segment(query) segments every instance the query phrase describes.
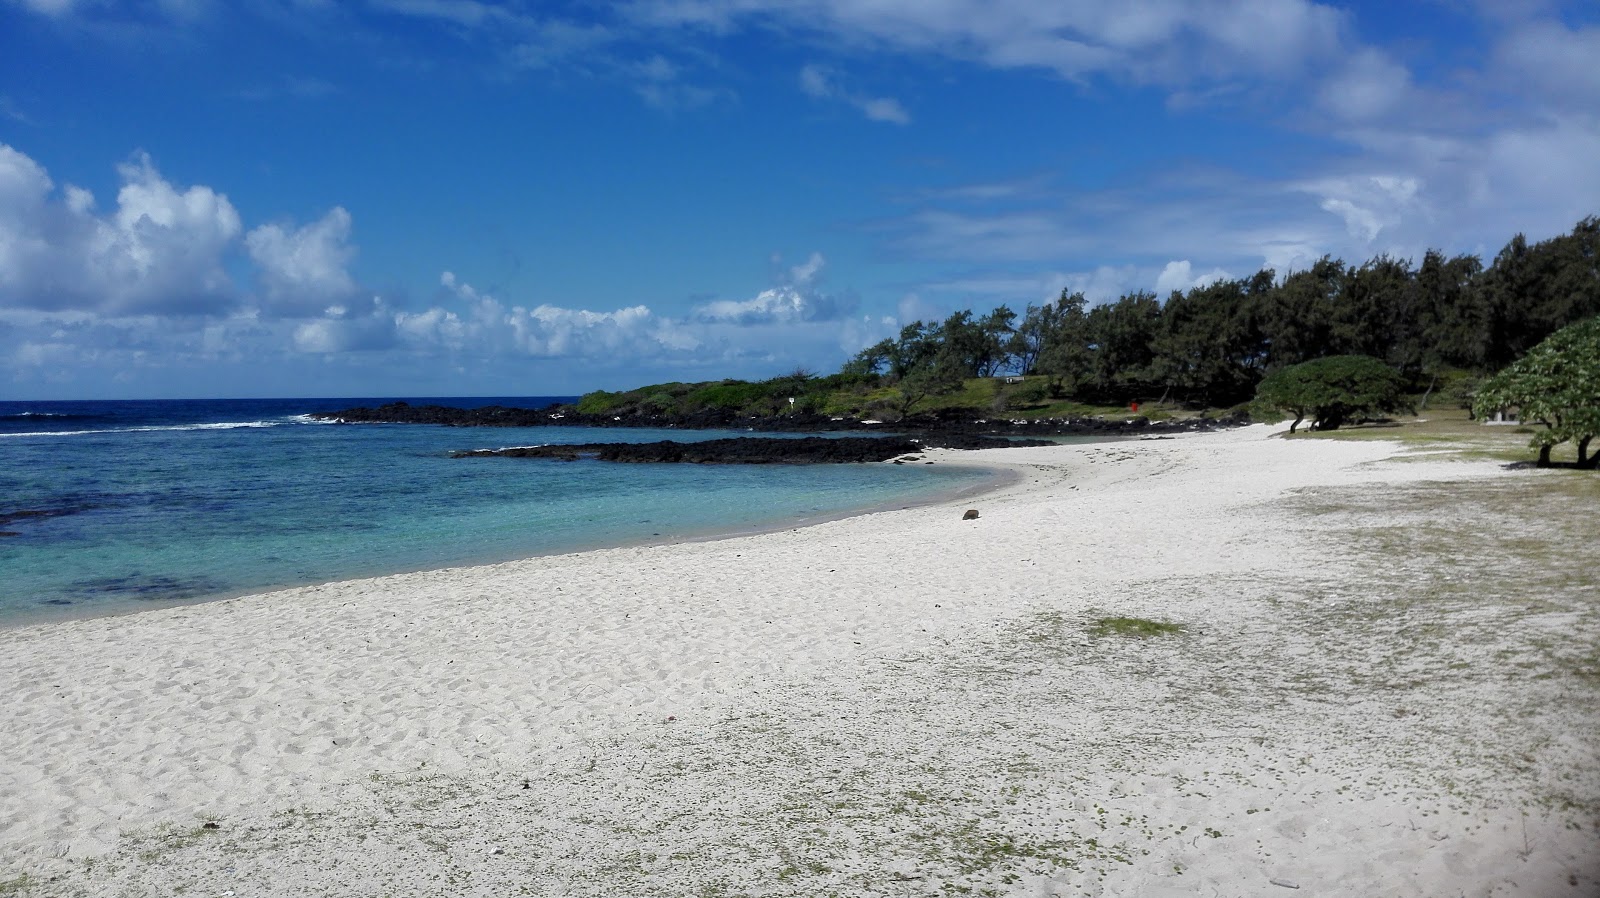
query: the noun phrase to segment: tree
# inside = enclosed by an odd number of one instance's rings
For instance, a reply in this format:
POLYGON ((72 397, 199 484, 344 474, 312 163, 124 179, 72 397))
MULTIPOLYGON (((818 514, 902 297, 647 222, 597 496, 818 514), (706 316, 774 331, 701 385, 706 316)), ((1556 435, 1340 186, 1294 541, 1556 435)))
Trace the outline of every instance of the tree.
POLYGON ((1432 374, 1449 365, 1473 369, 1482 364, 1487 341, 1488 315, 1481 291, 1474 289, 1475 280, 1481 275, 1482 265, 1478 257, 1465 255, 1447 259, 1438 250, 1428 250, 1416 275, 1418 298, 1418 324, 1422 333, 1422 350, 1421 363, 1423 371, 1432 374))
POLYGON ((1522 234, 1515 235, 1478 281, 1488 315, 1488 336, 1485 356, 1490 368, 1504 367, 1561 327, 1600 314, 1600 220, 1592 217, 1580 221, 1569 235, 1562 235, 1530 246, 1522 234))
POLYGON ((919 321, 915 321, 903 327, 897 340, 883 342, 878 345, 884 351, 890 375, 895 378, 902 378, 928 363, 939 350, 942 342, 942 330, 939 326, 919 321))
POLYGON ((1161 312, 1161 330, 1157 338, 1155 368, 1159 380, 1178 398, 1214 406, 1230 406, 1249 399, 1260 377, 1259 366, 1265 357, 1266 347, 1251 298, 1254 285, 1271 286, 1271 272, 1263 279, 1219 281, 1181 293, 1174 291, 1161 312))
POLYGON ((1262 406, 1296 414, 1289 431, 1293 434, 1304 418, 1311 417, 1313 430, 1334 430, 1354 416, 1405 410, 1410 408, 1402 392, 1402 380, 1398 373, 1377 359, 1366 356, 1331 356, 1291 366, 1268 376, 1258 386, 1256 400, 1262 406))
POLYGON ((888 364, 894 341, 884 340, 863 349, 844 364, 841 369, 841 374, 863 377, 873 377, 880 373, 880 370, 888 364))
POLYGON ((1473 413, 1480 418, 1502 409, 1515 409, 1524 422, 1543 424, 1546 429, 1536 434, 1529 447, 1539 449, 1538 466, 1549 467, 1552 447, 1572 440, 1577 445, 1578 467, 1594 469, 1600 461, 1600 453, 1589 457, 1588 445, 1600 432, 1600 316, 1560 329, 1535 347, 1526 355, 1485 382, 1474 397, 1473 413))
POLYGON ((1259 311, 1261 323, 1268 346, 1267 368, 1279 369, 1335 353, 1333 313, 1338 304, 1340 288, 1344 279, 1345 267, 1343 261, 1324 256, 1309 269, 1288 275, 1281 286, 1263 295, 1259 311))
POLYGON ((1040 354, 1050 341, 1055 331, 1060 314, 1056 305, 1035 306, 1030 303, 1026 308, 1007 345, 1007 352, 1014 359, 1019 373, 1025 375, 1034 373, 1040 354))
POLYGON ((977 375, 981 377, 992 377, 1012 365, 1015 361, 1009 350, 1011 340, 1015 333, 1016 313, 1002 304, 978 322, 983 339, 983 352, 978 360, 977 375))
POLYGON ((925 398, 949 394, 963 388, 965 373, 961 360, 949 353, 940 353, 928 363, 921 366, 902 377, 896 385, 900 393, 899 413, 903 417, 909 414, 914 406, 925 398))
POLYGON ((1416 277, 1408 260, 1399 260, 1384 254, 1358 267, 1345 267, 1339 290, 1338 301, 1332 312, 1332 337, 1337 352, 1376 357, 1407 375, 1419 372, 1423 353, 1419 323, 1416 277))
POLYGON ((1086 325, 1091 345, 1092 371, 1098 398, 1125 401, 1149 390, 1155 378, 1154 365, 1157 339, 1161 325, 1161 302, 1149 291, 1137 291, 1122 296, 1114 303, 1097 306, 1088 313, 1086 325))
MULTIPOLYGON (((1033 348, 1032 364, 1025 363, 1021 373, 1035 373, 1047 376, 1050 395, 1057 396, 1078 388, 1089 376, 1092 360, 1088 343, 1087 316, 1085 312, 1087 301, 1083 293, 1064 290, 1057 302, 1039 309, 1031 308, 1017 334, 1018 338, 1027 333, 1033 348)), ((1026 354, 1012 350, 1021 359, 1026 354)))

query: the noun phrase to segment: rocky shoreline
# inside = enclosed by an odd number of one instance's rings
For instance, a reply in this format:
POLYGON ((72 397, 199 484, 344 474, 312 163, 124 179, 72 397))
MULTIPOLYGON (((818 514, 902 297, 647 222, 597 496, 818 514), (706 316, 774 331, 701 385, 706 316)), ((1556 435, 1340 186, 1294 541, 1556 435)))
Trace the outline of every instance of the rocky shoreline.
POLYGON ((452 458, 498 457, 539 458, 572 461, 583 459, 628 463, 753 464, 826 464, 924 461, 920 453, 928 448, 951 448, 968 449, 1050 445, 1048 440, 1012 440, 990 437, 962 436, 950 439, 913 440, 901 437, 814 437, 792 438, 746 437, 690 442, 662 441, 647 443, 601 443, 550 445, 471 450, 452 453, 452 458))
POLYGON ((682 429, 729 429, 765 432, 884 432, 926 434, 941 439, 954 439, 957 435, 1012 436, 1109 436, 1205 432, 1250 424, 1246 415, 1152 421, 1138 414, 1119 419, 1093 418, 1010 419, 981 417, 971 409, 950 409, 937 414, 914 415, 893 423, 810 414, 749 416, 730 411, 705 410, 688 415, 610 414, 583 414, 570 405, 554 405, 539 409, 492 406, 471 409, 393 402, 374 408, 362 407, 312 414, 313 419, 336 423, 387 423, 426 424, 461 427, 527 427, 560 426, 682 429))

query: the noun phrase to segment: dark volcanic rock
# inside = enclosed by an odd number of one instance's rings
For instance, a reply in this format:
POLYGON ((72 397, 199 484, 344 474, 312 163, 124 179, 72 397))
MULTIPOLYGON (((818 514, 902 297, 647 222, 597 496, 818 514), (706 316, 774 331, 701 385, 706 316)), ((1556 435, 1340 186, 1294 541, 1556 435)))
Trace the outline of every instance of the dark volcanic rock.
POLYGON ((812 414, 793 414, 753 417, 722 409, 704 409, 684 415, 626 413, 616 414, 583 414, 570 405, 553 405, 539 410, 496 406, 472 409, 394 402, 376 408, 360 407, 331 412, 312 413, 311 418, 342 423, 396 423, 475 427, 584 426, 595 427, 641 427, 691 429, 733 429, 766 432, 885 432, 922 434, 948 441, 955 435, 1040 436, 1116 436, 1203 431, 1249 425, 1249 416, 1243 414, 1152 422, 1147 417, 1019 419, 988 417, 977 409, 954 408, 913 416, 890 424, 812 414))
POLYGON ((640 463, 759 464, 803 464, 880 462, 922 450, 919 444, 903 438, 753 438, 744 437, 694 442, 663 441, 651 443, 600 443, 488 449, 452 453, 453 458, 494 456, 544 458, 567 460, 584 457, 606 461, 640 463))
POLYGON ((814 437, 794 438, 744 437, 693 442, 662 441, 651 443, 598 443, 473 450, 452 453, 453 458, 484 457, 529 457, 571 461, 580 458, 593 458, 604 461, 644 463, 769 464, 868 463, 921 453, 926 448, 972 449, 1046 445, 1053 444, 1042 440, 1011 440, 968 434, 936 434, 917 441, 901 437, 814 437))
POLYGON ((570 423, 560 419, 559 405, 544 409, 530 409, 495 406, 471 409, 432 405, 413 406, 405 402, 394 402, 375 408, 359 407, 332 412, 314 413, 309 417, 321 420, 345 423, 395 423, 461 426, 493 426, 516 427, 543 426, 551 424, 570 423))
POLYGON ((1020 438, 1011 439, 974 433, 952 432, 934 432, 922 435, 918 440, 923 448, 938 448, 964 450, 1029 447, 1057 445, 1052 440, 1020 438))

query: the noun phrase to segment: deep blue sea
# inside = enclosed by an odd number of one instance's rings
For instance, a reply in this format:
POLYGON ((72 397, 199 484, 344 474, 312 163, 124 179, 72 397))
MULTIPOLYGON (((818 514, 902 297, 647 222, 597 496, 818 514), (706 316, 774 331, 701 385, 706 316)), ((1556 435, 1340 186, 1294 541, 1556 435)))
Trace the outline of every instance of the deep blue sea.
MULTIPOLYGON (((553 443, 710 439, 731 432, 547 427, 520 429, 314 423, 306 414, 393 400, 346 399, 0 402, 0 590, 0 624, 99 614, 244 594, 276 587, 795 524, 887 504, 920 501, 979 485, 987 475, 972 470, 920 465, 716 466, 634 465, 505 458, 450 459, 451 450, 553 443)), ((543 406, 572 397, 412 398, 412 404, 543 406)))

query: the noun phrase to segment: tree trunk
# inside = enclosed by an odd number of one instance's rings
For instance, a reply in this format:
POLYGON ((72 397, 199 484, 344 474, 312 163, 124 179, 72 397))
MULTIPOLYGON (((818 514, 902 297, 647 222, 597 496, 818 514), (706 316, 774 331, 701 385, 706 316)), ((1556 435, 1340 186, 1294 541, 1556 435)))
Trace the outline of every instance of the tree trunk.
POLYGON ((1550 455, 1553 447, 1550 445, 1540 445, 1539 456, 1535 466, 1542 468, 1546 468, 1551 467, 1550 455))
POLYGON ((1296 417, 1292 423, 1288 433, 1292 434, 1295 433, 1297 428, 1304 418, 1303 413, 1297 413, 1296 417))
POLYGON ((1431 379, 1429 386, 1419 401, 1419 411, 1425 411, 1427 408, 1428 401, 1437 383, 1437 375, 1431 379))
POLYGON ((1577 467, 1581 469, 1594 469, 1600 466, 1600 451, 1592 456, 1588 455, 1588 447, 1593 437, 1587 436, 1578 441, 1577 448, 1578 458, 1577 467))

